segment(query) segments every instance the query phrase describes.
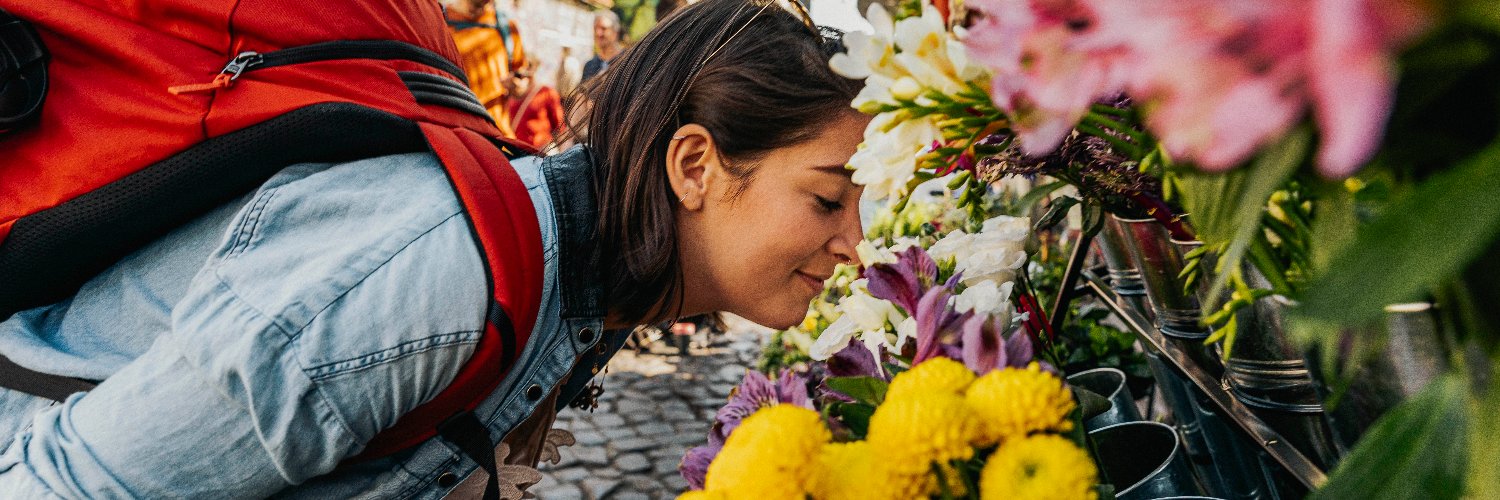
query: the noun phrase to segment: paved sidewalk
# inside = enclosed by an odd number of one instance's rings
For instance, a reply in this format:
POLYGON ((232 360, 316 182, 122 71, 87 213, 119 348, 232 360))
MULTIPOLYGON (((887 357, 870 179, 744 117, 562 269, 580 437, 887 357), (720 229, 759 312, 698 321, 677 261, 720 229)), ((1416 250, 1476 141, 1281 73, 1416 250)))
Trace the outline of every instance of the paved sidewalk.
POLYGON ((713 415, 758 356, 762 342, 768 337, 769 331, 733 316, 726 321, 727 333, 713 337, 709 346, 695 345, 704 340, 701 333, 687 357, 679 356, 666 339, 650 344, 650 352, 638 354, 626 347, 612 360, 602 380, 605 390, 594 413, 565 408, 559 415, 556 427, 574 432, 578 444, 561 449, 562 462, 542 465, 543 480, 529 490, 540 499, 673 499, 688 486, 676 470, 686 449, 703 444, 713 415))

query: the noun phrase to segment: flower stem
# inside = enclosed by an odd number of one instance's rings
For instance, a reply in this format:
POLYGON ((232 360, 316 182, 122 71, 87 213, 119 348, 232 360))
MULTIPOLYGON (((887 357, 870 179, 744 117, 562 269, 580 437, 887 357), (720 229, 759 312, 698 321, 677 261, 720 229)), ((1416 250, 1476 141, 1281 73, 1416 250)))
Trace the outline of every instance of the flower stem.
POLYGON ((1094 125, 1112 130, 1117 133, 1125 135, 1135 142, 1140 143, 1144 142, 1140 132, 1133 127, 1099 113, 1091 111, 1084 116, 1084 120, 1094 125))
POLYGON ((1103 104, 1093 104, 1090 108, 1092 112, 1108 114, 1124 118, 1131 116, 1131 111, 1127 109, 1123 109, 1103 104))
POLYGON ((1079 123, 1076 127, 1079 131, 1099 138, 1106 141, 1115 149, 1132 159, 1139 159, 1141 155, 1139 148, 1135 145, 1120 139, 1099 128, 1088 123, 1079 123))

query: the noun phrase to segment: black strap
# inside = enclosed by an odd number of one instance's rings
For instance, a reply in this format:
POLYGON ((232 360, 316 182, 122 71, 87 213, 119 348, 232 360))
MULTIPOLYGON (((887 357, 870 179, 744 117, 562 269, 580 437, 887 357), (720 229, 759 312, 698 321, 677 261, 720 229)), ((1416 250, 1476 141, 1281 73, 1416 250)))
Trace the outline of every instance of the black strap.
POLYGON ((75 198, 16 220, 8 236, 0 241, 0 321, 19 311, 57 302, 75 294, 81 285, 125 256, 212 209, 252 191, 288 165, 311 162, 342 162, 388 155, 429 150, 416 123, 393 114, 350 103, 323 103, 301 108, 237 131, 203 141, 184 151, 75 198))
POLYGON ((86 392, 94 388, 97 384, 79 379, 41 373, 19 366, 4 356, 0 356, 0 387, 6 388, 56 401, 62 401, 72 394, 79 392, 86 392))
POLYGON ((499 500, 499 473, 495 458, 495 444, 490 438, 488 430, 471 411, 463 411, 447 419, 437 427, 440 436, 458 447, 462 453, 477 463, 489 476, 483 500, 499 500))

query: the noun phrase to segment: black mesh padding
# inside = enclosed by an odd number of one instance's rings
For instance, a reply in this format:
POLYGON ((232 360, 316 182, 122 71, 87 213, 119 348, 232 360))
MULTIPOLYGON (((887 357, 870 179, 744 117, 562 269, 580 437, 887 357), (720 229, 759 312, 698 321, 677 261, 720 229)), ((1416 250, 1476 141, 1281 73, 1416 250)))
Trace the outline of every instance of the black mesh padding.
POLYGON ((0 321, 23 309, 53 303, 74 294, 83 283, 133 251, 202 214, 253 190, 287 165, 310 162, 342 162, 400 153, 428 151, 427 144, 416 123, 391 114, 349 103, 328 103, 305 107, 233 133, 210 139, 167 159, 55 207, 18 219, 7 238, 0 245, 0 321))

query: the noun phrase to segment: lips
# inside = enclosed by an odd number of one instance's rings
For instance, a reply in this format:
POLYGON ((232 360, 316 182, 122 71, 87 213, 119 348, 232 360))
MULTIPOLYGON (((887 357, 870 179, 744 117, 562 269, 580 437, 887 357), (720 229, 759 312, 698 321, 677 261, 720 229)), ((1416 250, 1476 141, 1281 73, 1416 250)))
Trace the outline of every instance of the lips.
POLYGON ((822 291, 824 282, 832 275, 828 275, 820 277, 801 271, 796 271, 795 274, 806 283, 808 284, 810 288, 816 292, 822 291))

